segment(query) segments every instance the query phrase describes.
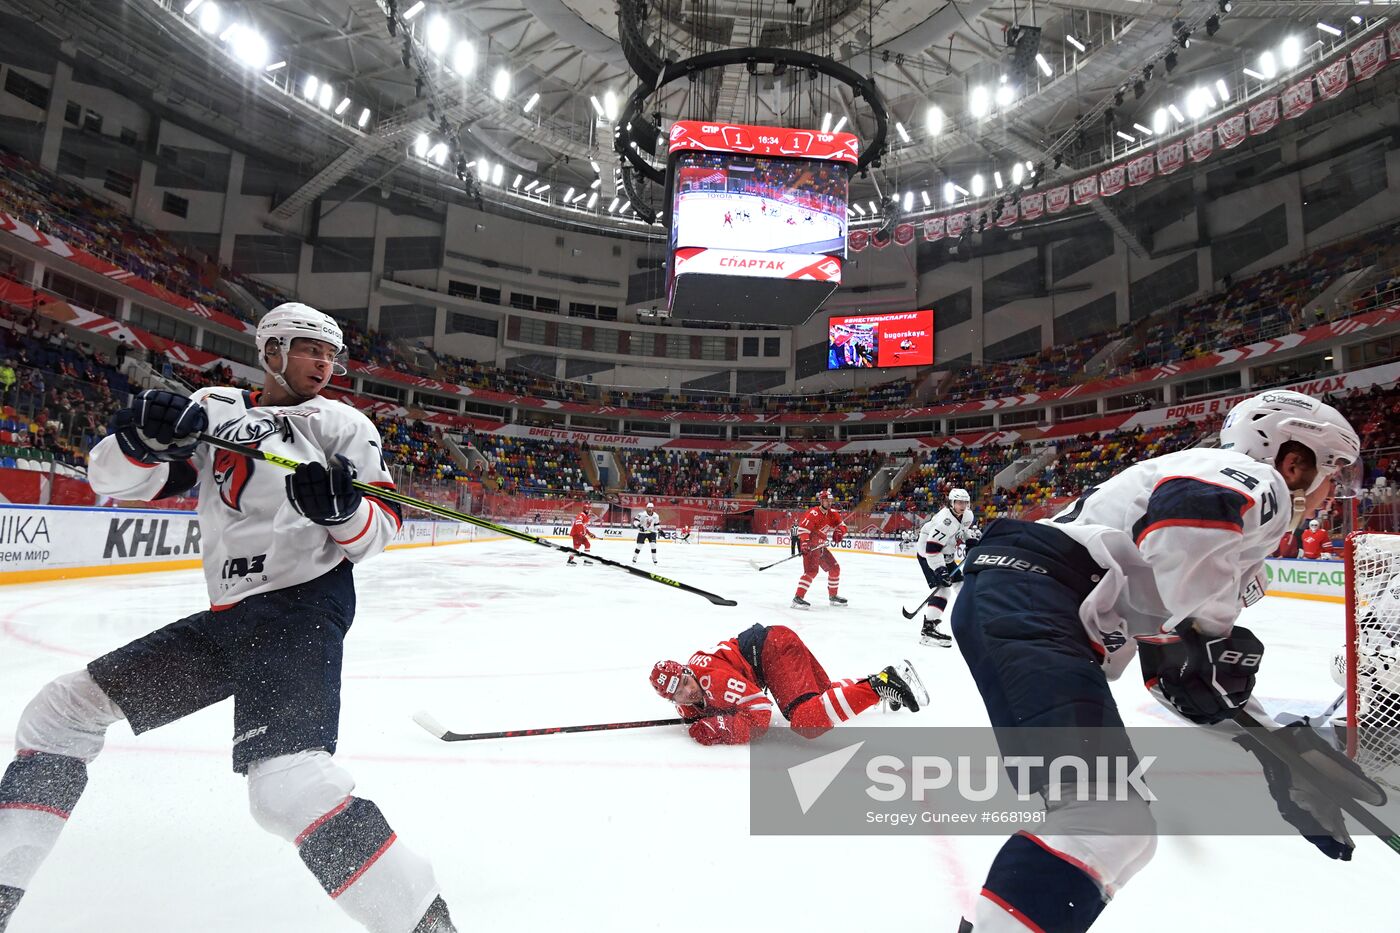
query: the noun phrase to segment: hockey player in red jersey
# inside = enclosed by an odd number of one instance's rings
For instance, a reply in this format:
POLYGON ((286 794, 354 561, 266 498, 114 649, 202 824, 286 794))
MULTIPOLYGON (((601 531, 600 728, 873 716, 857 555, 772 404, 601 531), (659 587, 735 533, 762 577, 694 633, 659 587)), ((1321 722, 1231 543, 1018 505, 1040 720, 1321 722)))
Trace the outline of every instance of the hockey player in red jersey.
POLYGON ((830 604, 843 607, 849 602, 838 594, 840 579, 840 566, 829 550, 829 545, 842 542, 847 530, 841 515, 836 509, 834 493, 828 488, 818 494, 818 505, 810 509, 799 521, 797 526, 798 550, 804 556, 803 569, 792 604, 792 608, 809 609, 811 604, 804 597, 819 570, 824 570, 828 576, 827 586, 830 604))
POLYGON ((660 696, 675 703, 684 717, 692 720, 689 735, 702 745, 744 744, 763 735, 769 728, 775 703, 795 731, 810 739, 887 699, 894 710, 904 707, 915 713, 928 701, 928 694, 908 660, 863 678, 833 681, 797 634, 787 627, 756 625, 710 649, 695 652, 685 665, 673 660, 657 661, 651 672, 651 684, 660 696))
MULTIPOLYGON (((575 549, 579 549, 591 552, 591 546, 590 539, 598 537, 587 527, 593 515, 585 508, 575 518, 570 530, 572 545, 575 549)), ((576 564, 575 554, 570 554, 567 564, 572 566, 576 564)))
POLYGON ((1301 538, 1302 543, 1301 556, 1307 559, 1317 560, 1329 557, 1332 546, 1329 533, 1321 529, 1320 520, 1314 519, 1309 522, 1308 529, 1302 533, 1301 538))

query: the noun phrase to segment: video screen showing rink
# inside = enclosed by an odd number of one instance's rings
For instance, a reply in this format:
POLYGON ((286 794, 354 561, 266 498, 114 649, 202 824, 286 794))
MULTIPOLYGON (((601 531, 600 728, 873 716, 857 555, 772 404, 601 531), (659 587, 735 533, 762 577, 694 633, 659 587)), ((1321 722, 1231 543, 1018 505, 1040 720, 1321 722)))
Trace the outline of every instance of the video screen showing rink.
MULTIPOLYGON (((919 646, 919 622, 900 615, 928 591, 913 559, 839 549, 845 607, 830 606, 819 578, 809 612, 789 608, 801 561, 754 570, 788 555, 784 547, 661 542, 655 569, 645 548, 638 565, 739 601, 732 609, 599 565, 566 566, 564 554, 512 540, 391 551, 355 568, 358 614, 346 642, 339 752, 362 794, 393 814, 396 829, 429 857, 463 930, 714 932, 716 909, 754 931, 862 929, 897 904, 888 927, 953 931, 1003 839, 998 836, 926 835, 824 838, 749 836, 749 748, 698 745, 677 727, 444 744, 413 723, 414 712, 427 709, 450 730, 476 732, 663 718, 676 712, 653 692, 647 677, 657 659, 684 659, 757 623, 792 627, 834 677, 860 677, 908 657, 932 696, 919 714, 866 711, 853 724, 863 727, 986 725, 984 708, 957 651, 919 646)), ((119 722, 90 772, 88 788, 12 928, 14 933, 86 931, 340 933, 348 922, 298 866, 296 852, 249 821, 245 780, 229 769, 232 707, 226 702, 136 739, 119 722)), ((1229 910, 1244 929, 1338 931, 1395 929, 1394 906, 1389 897, 1346 897, 1346 911, 1337 911, 1338 893, 1389 889, 1393 858, 1375 838, 1358 835, 1354 862, 1326 861, 1297 836, 1161 839, 1152 878, 1124 889, 1114 900, 1111 929, 1171 933, 1201 922, 1175 903, 1224 903, 1246 878, 1250 896, 1229 910)), ((0 706, 13 714, 0 724, 0 741, 13 745, 14 716, 45 682, 116 646, 208 604, 199 570, 0 587, 0 706)), ((1344 637, 1342 605, 1266 596, 1241 617, 1268 646, 1256 694, 1269 712, 1319 712, 1338 693, 1329 666, 1344 637)), ((1112 688, 1129 726, 1171 722, 1133 671, 1112 688)), ((630 564, 633 538, 594 540, 597 555, 630 564)), ((761 743, 803 743, 777 720, 761 743)))

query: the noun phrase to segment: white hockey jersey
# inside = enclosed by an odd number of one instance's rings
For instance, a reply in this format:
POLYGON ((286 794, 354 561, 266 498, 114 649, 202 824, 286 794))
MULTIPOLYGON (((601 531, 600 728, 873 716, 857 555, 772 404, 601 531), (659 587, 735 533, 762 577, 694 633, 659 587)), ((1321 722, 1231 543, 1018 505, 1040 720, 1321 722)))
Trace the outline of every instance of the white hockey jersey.
POLYGON ((970 505, 964 511, 960 519, 954 515, 950 507, 945 507, 921 527, 916 545, 916 554, 931 564, 936 564, 936 559, 941 555, 945 563, 953 563, 958 547, 965 547, 968 541, 968 533, 974 522, 973 510, 970 505))
POLYGON ((661 517, 658 513, 642 511, 634 516, 634 523, 640 532, 645 533, 654 533, 659 530, 661 523, 661 517))
POLYGON ((1265 595, 1264 561, 1291 524, 1292 498, 1281 475, 1272 466, 1225 449, 1190 449, 1139 462, 1085 493, 1054 517, 1042 520, 1077 540, 1107 573, 1080 607, 1080 617, 1091 639, 1104 650, 1108 676, 1116 679, 1135 652, 1135 638, 1169 632, 1189 617, 1206 634, 1228 634, 1242 608, 1265 595))
MULTIPOLYGON (((282 589, 315 579, 348 558, 356 563, 383 551, 402 523, 397 507, 367 494, 352 519, 335 526, 321 526, 298 514, 286 496, 286 469, 203 445, 188 463, 146 465, 126 457, 114 436, 107 436, 91 450, 89 482, 97 494, 120 499, 152 501, 171 483, 170 495, 197 481, 204 571, 212 609, 225 609, 250 595, 282 589)), ((206 408, 211 434, 302 462, 328 462, 339 453, 355 464, 359 480, 393 489, 383 458, 380 435, 367 417, 346 404, 317 397, 295 406, 258 407, 256 392, 212 386, 195 392, 192 398, 206 408)))

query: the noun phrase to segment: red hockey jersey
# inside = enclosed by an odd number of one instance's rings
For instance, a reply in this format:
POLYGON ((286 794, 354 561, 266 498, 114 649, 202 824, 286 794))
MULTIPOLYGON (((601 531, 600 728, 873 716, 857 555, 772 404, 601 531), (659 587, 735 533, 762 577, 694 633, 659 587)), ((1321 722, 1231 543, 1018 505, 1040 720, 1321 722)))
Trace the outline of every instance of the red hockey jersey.
POLYGON ((1315 530, 1310 529, 1302 533, 1302 557, 1309 559, 1320 559, 1324 552, 1329 552, 1332 546, 1329 533, 1321 529, 1315 530))
POLYGON ((743 744, 761 736, 768 730, 773 712, 773 703, 757 684, 757 677, 738 646, 737 639, 729 639, 710 649, 695 652, 687 662, 708 697, 704 706, 678 706, 681 715, 688 718, 724 711, 691 725, 689 734, 702 744, 743 744))
POLYGON ((848 530, 841 515, 836 509, 824 510, 819 506, 814 506, 805 513, 798 523, 797 535, 802 539, 805 548, 818 547, 828 542, 840 542, 848 530))
POLYGON ((570 530, 571 535, 577 537, 581 537, 586 535, 590 537, 596 537, 592 532, 588 530, 587 526, 592 517, 591 513, 585 510, 580 512, 575 518, 570 530))

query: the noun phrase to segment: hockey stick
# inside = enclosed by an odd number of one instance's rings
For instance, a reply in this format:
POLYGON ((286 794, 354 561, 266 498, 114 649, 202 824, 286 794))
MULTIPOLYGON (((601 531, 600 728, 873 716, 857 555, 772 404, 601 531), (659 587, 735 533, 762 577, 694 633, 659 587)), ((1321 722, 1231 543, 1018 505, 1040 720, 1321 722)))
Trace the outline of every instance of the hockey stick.
MULTIPOLYGON (((901 608, 902 613, 906 620, 911 620, 923 609, 939 590, 950 588, 953 584, 951 583, 946 586, 936 587, 930 591, 918 605, 911 610, 901 608)), ((962 568, 962 561, 955 565, 955 571, 962 568)))
POLYGON ((1305 779, 1341 809, 1381 840, 1392 850, 1400 855, 1400 835, 1348 793, 1336 793, 1331 789, 1332 781, 1287 745, 1274 739, 1273 734, 1247 711, 1241 707, 1233 710, 1232 718, 1238 724, 1294 773, 1305 779))
MULTIPOLYGON (((755 560, 749 560, 750 565, 760 572, 771 568, 801 556, 805 556, 804 552, 800 552, 766 565, 761 565, 755 560)), ((830 545, 823 545, 806 553, 814 553, 821 550, 827 550, 830 545)))
MULTIPOLYGON (((378 498, 486 529, 501 535, 578 556, 620 569, 630 574, 698 595, 719 606, 736 606, 737 602, 704 590, 642 569, 588 553, 504 526, 451 508, 415 498, 391 489, 355 480, 351 484, 359 491, 370 494, 378 498)), ((206 433, 200 433, 197 439, 214 447, 273 464, 293 471, 301 464, 297 461, 241 444, 215 437, 206 433)))
POLYGON ((628 722, 604 723, 483 733, 461 733, 448 730, 426 711, 418 711, 413 717, 414 721, 428 732, 443 741, 450 742, 534 736, 555 734, 629 729, 676 725, 687 725, 705 717, 664 719, 628 722))

